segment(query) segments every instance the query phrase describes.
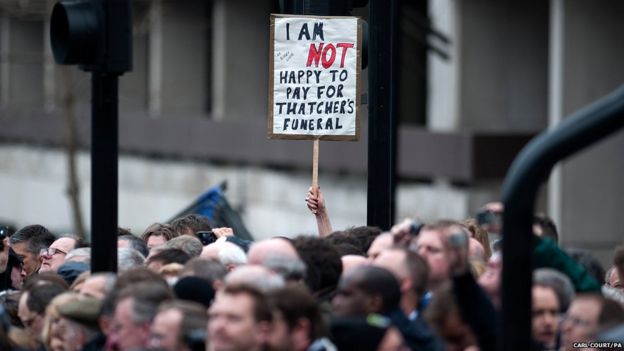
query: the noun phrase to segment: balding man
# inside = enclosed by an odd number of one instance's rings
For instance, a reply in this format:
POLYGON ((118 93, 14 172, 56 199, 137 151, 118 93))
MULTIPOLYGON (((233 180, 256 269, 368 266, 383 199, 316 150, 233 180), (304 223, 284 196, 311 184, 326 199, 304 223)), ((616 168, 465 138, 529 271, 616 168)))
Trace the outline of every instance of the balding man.
POLYGON ((257 242, 251 245, 248 254, 248 263, 250 264, 263 265, 266 259, 272 255, 281 256, 286 256, 299 259, 299 256, 295 248, 287 239, 281 238, 272 238, 257 242))
POLYGON ((374 265, 384 268, 393 273, 400 283, 401 295, 400 307, 405 314, 411 320, 415 320, 418 316, 419 302, 426 292, 426 288, 428 280, 429 269, 424 259, 415 253, 403 248, 389 248, 381 252, 373 262, 374 265))
POLYGON ((40 254, 42 261, 42 263, 38 273, 49 272, 57 273, 59 267, 63 264, 68 253, 78 247, 78 240, 70 236, 58 238, 47 248, 41 250, 40 254))

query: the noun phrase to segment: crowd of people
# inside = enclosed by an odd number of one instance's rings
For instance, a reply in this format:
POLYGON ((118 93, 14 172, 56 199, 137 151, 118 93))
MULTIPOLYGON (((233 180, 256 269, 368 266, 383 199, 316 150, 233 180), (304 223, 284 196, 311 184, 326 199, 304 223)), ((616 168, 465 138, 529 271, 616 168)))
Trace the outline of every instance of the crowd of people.
MULTIPOLYGON (((282 236, 251 242, 238 238, 230 228, 214 228, 208 218, 193 213, 166 224, 154 223, 139 236, 120 228, 118 234, 117 272, 90 272, 91 250, 98 250, 72 234, 55 235, 40 224, 26 226, 12 233, 0 230, 5 236, 0 244, 0 350, 40 350, 63 351, 97 350, 238 351, 270 350, 279 351, 365 351, 369 350, 478 351, 497 350, 501 336, 501 275, 504 259, 500 250, 501 204, 487 204, 475 219, 443 220, 423 224, 416 218, 406 219, 384 233, 379 228, 363 226, 334 231, 321 190, 311 187, 305 202, 318 223, 318 234, 290 237, 282 236)), ((624 344, 624 247, 615 248, 613 263, 606 272, 597 260, 585 251, 568 252, 559 247, 557 228, 547 216, 535 215, 534 232, 526 235, 534 241, 534 274, 532 290, 532 340, 536 350, 616 349, 624 344)))

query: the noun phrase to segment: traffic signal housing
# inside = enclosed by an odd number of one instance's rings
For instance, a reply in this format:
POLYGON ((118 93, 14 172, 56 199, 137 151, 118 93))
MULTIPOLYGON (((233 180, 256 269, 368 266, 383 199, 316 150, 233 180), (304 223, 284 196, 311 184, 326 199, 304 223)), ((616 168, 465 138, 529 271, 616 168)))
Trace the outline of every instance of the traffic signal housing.
POLYGON ((50 36, 52 52, 57 63, 67 65, 78 65, 82 70, 118 73, 126 72, 132 70, 132 7, 131 0, 61 0, 54 5, 50 22, 50 36))

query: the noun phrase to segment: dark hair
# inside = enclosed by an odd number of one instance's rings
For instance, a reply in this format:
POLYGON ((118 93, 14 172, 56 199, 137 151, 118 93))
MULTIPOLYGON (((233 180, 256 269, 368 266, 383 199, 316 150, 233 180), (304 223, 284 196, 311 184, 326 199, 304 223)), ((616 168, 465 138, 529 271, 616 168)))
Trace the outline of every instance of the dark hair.
POLYGON ((396 277, 389 271, 383 268, 375 266, 361 266, 353 269, 345 278, 351 280, 356 286, 364 291, 368 295, 378 295, 382 298, 383 306, 381 311, 373 311, 377 313, 389 312, 398 307, 401 299, 400 285, 396 277))
POLYGON ((426 261, 421 256, 414 252, 403 248, 398 250, 405 252, 405 264, 409 273, 410 277, 412 281, 412 287, 415 292, 421 297, 426 293, 429 274, 429 267, 426 261))
POLYGON ((340 255, 336 249, 329 243, 317 237, 303 236, 299 236, 292 241, 301 259, 305 263, 307 270, 305 282, 312 292, 316 294, 319 298, 327 297, 327 294, 335 289, 342 272, 342 264, 340 255))
POLYGON ((571 258, 575 260, 579 264, 584 267, 587 271, 600 285, 604 285, 605 271, 601 264, 589 251, 578 249, 569 249, 565 251, 567 251, 571 258))
POLYGON ((27 250, 31 253, 38 255, 41 249, 47 248, 55 241, 55 237, 48 229, 41 225, 30 225, 22 228, 10 236, 10 244, 12 245, 23 242, 27 243, 27 250))
POLYGON ((245 284, 241 284, 239 285, 226 285, 223 291, 223 294, 230 295, 239 295, 243 294, 249 296, 253 301, 253 314, 256 322, 265 321, 271 322, 273 320, 272 313, 272 308, 266 295, 256 288, 245 284))
POLYGON ((559 240, 559 237, 556 225, 550 217, 545 214, 541 213, 536 213, 533 217, 533 225, 538 226, 541 230, 541 236, 546 237, 552 239, 557 244, 559 240))
POLYGON ((140 238, 132 234, 128 235, 122 235, 118 237, 118 240, 122 240, 128 242, 130 248, 134 249, 140 253, 145 257, 149 256, 149 251, 145 242, 140 238))
POLYGON ((314 298, 308 291, 301 287, 295 286, 290 287, 286 287, 271 291, 269 294, 269 299, 275 309, 279 311, 283 317, 290 332, 296 326, 301 318, 308 320, 310 324, 310 329, 308 335, 310 342, 326 335, 325 324, 321 310, 314 298))
POLYGON ((170 224, 173 229, 181 235, 186 234, 190 234, 195 235, 199 231, 208 231, 212 230, 212 227, 208 218, 208 217, 197 214, 189 214, 179 218, 174 219, 170 224))
POLYGON ((208 322, 208 318, 205 307, 198 303, 188 301, 175 300, 164 302, 158 307, 158 313, 170 310, 178 310, 182 315, 182 319, 178 339, 182 344, 187 336, 195 331, 200 330, 204 331, 208 322))
POLYGON ((335 231, 325 238, 331 243, 338 246, 344 243, 356 246, 362 253, 366 253, 375 239, 382 231, 379 227, 361 226, 359 227, 354 227, 348 228, 342 231, 335 231))
POLYGON ((166 249, 154 255, 148 259, 147 264, 148 265, 153 262, 158 261, 165 265, 171 263, 178 263, 183 265, 190 260, 190 256, 182 250, 178 249, 166 249))
POLYGON ((118 227, 117 234, 117 236, 128 235, 133 235, 129 229, 125 228, 118 227))
POLYGON ((372 226, 360 226, 356 227, 352 227, 345 230, 346 233, 356 239, 359 243, 358 247, 365 253, 366 253, 377 236, 382 233, 382 229, 378 227, 372 226))
POLYGON ((163 236, 167 241, 171 239, 180 235, 171 225, 167 224, 154 223, 147 228, 146 229, 141 236, 142 240, 147 243, 148 239, 152 236, 163 236))
POLYGON ((66 288, 60 285, 51 283, 45 283, 34 286, 29 292, 26 300, 26 304, 29 310, 41 315, 43 315, 47 306, 53 298, 67 290, 66 288))

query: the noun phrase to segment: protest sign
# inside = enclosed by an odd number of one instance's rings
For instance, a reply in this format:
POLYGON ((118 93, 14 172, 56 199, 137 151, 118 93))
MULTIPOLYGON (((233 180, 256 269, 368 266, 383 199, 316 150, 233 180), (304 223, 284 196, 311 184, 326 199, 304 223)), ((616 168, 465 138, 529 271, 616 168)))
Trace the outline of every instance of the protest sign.
POLYGON ((269 107, 267 131, 270 138, 275 139, 353 140, 358 140, 360 131, 359 122, 361 55, 362 30, 360 21, 354 17, 331 17, 280 15, 271 15, 270 67, 269 74, 269 107))

